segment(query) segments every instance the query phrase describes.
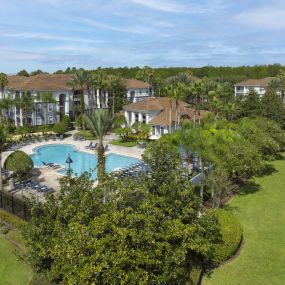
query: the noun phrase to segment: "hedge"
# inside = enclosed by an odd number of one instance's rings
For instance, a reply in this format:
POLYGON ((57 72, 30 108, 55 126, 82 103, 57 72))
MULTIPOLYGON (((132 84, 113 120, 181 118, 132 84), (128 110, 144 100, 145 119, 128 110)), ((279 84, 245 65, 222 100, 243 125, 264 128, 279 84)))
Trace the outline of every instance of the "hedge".
POLYGON ((221 236, 222 242, 214 246, 214 252, 212 260, 215 263, 220 263, 227 260, 235 254, 239 248, 242 240, 243 234, 243 230, 241 225, 237 218, 234 215, 227 211, 222 209, 213 210, 217 218, 220 225, 221 231, 221 236))

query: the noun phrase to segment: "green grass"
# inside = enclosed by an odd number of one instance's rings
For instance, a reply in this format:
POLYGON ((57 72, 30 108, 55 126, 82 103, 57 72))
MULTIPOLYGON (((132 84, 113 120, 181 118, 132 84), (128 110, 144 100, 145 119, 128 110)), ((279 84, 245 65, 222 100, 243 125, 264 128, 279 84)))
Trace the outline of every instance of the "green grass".
POLYGON ((110 141, 110 145, 111 144, 119 146, 129 147, 133 147, 137 145, 137 142, 135 141, 130 141, 124 142, 119 139, 115 139, 115 140, 110 141))
POLYGON ((78 131, 76 134, 76 136, 81 137, 83 137, 87 140, 92 140, 96 139, 92 132, 87 130, 88 131, 85 131, 81 130, 83 131, 78 131))
POLYGON ((2 236, 0 236, 0 285, 28 285, 33 275, 32 269, 23 261, 16 255, 17 249, 8 241, 2 236))
POLYGON ((252 183, 243 194, 237 196, 229 203, 228 208, 231 211, 239 218, 244 230, 244 246, 239 256, 231 262, 216 269, 213 273, 211 277, 204 278, 203 285, 276 285, 281 285, 285 284, 285 210, 284 206, 285 198, 285 159, 273 162, 277 172, 270 175, 255 179, 256 184, 252 183))

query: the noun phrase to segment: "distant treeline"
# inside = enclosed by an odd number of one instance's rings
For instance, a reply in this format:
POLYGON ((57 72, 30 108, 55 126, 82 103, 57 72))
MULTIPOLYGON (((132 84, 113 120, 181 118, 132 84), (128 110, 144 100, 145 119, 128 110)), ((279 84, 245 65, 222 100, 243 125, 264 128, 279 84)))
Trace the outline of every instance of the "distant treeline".
MULTIPOLYGON (((153 77, 154 81, 158 80, 163 80, 169 77, 171 77, 184 72, 191 72, 195 76, 200 78, 207 77, 223 82, 227 81, 233 83, 248 79, 258 79, 268 77, 273 77, 277 75, 280 70, 285 70, 285 66, 278 64, 273 64, 269 65, 241 66, 235 67, 225 66, 217 67, 213 66, 195 67, 171 67, 153 68, 153 77)), ((108 74, 113 75, 117 75, 121 76, 125 78, 136 78, 138 71, 142 69, 139 67, 134 67, 102 68, 100 67, 95 70, 100 70, 108 74)), ((26 70, 22 70, 17 74, 26 76, 33 75, 40 73, 44 73, 40 69, 29 74, 26 70)), ((54 73, 74 73, 77 69, 74 67, 69 67, 65 70, 59 70, 54 73)))

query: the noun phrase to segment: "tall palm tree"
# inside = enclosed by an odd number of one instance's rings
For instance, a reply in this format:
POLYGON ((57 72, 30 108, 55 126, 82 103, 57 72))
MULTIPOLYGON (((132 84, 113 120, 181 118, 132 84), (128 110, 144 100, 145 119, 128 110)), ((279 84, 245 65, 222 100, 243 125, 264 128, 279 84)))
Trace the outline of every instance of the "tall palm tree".
POLYGON ((8 84, 8 78, 6 74, 4 73, 0 73, 0 86, 2 94, 2 99, 6 98, 5 97, 4 90, 5 88, 8 84))
MULTIPOLYGON (((72 73, 71 81, 68 83, 74 90, 79 89, 80 95, 80 106, 81 114, 83 115, 85 112, 84 92, 84 91, 90 80, 90 76, 88 72, 82 69, 78 69, 73 75, 72 73)), ((85 129, 85 124, 83 124, 83 129, 85 129)))
POLYGON ((185 99, 186 95, 186 91, 187 89, 185 84, 179 82, 176 84, 170 85, 166 87, 166 91, 168 96, 175 101, 176 111, 175 126, 175 130, 180 124, 180 110, 179 101, 185 99))
POLYGON ((27 91, 23 93, 21 98, 20 99, 22 102, 22 107, 24 115, 24 120, 23 124, 27 124, 28 122, 28 112, 32 111, 34 107, 34 98, 29 91, 27 91))
POLYGON ((47 124, 47 109, 48 111, 47 104, 50 103, 54 103, 52 104, 56 103, 56 100, 53 95, 52 92, 41 92, 38 97, 37 99, 42 102, 44 107, 45 113, 45 119, 44 117, 45 124, 45 128, 47 124))
POLYGON ((112 95, 112 112, 113 118, 115 115, 115 106, 116 92, 118 92, 118 90, 122 90, 125 89, 125 84, 122 78, 118 76, 109 76, 107 80, 106 81, 107 85, 107 89, 109 90, 112 95))
POLYGON ((106 175, 105 168, 105 152, 103 142, 103 140, 107 133, 111 128, 114 122, 114 118, 108 109, 96 109, 89 115, 83 115, 83 119, 89 127, 92 133, 97 137, 98 137, 99 143, 98 141, 97 156, 98 178, 99 183, 104 183, 106 175))
POLYGON ((2 123, 0 125, 0 191, 4 190, 3 189, 2 171, 2 154, 4 150, 4 145, 7 141, 9 137, 9 135, 7 125, 6 125, 2 123))

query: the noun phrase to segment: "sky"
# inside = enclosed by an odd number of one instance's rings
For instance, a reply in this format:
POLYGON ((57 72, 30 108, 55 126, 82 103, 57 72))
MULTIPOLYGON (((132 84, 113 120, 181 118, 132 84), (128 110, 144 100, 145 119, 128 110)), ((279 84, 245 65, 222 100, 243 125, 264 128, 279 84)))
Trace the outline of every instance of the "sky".
POLYGON ((12 74, 22 69, 30 71, 40 69, 51 72, 71 66, 93 69, 98 67, 139 66, 149 65, 153 67, 178 66, 198 67, 207 65, 222 66, 233 66, 278 63, 285 64, 285 0, 172 0, 0 0, 0 71, 12 74))

